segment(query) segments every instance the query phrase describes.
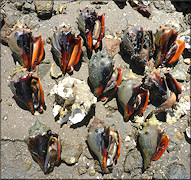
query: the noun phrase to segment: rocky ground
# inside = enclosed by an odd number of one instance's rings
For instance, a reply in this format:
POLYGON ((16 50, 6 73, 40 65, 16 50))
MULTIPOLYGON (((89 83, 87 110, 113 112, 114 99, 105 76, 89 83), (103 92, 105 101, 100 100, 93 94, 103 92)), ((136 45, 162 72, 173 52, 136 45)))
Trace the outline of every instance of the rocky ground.
MULTIPOLYGON (((184 107, 178 117, 175 121, 160 119, 161 125, 165 129, 165 133, 169 136, 169 144, 167 149, 160 159, 151 163, 151 167, 142 173, 142 158, 136 146, 136 140, 133 135, 135 123, 129 121, 125 122, 122 115, 118 110, 117 102, 115 98, 107 104, 97 101, 95 109, 91 117, 79 125, 73 126, 69 123, 61 127, 54 119, 52 111, 53 107, 53 100, 49 95, 50 91, 55 84, 64 78, 64 76, 56 80, 52 79, 50 75, 50 67, 53 61, 49 39, 52 35, 55 27, 64 23, 70 25, 76 34, 79 34, 76 21, 79 14, 79 10, 85 7, 94 8, 100 14, 105 13, 105 37, 103 41, 103 47, 106 43, 108 47, 115 42, 119 46, 120 33, 126 28, 127 24, 140 25, 146 30, 152 30, 154 33, 162 24, 171 23, 178 28, 180 32, 184 33, 188 31, 191 24, 189 20, 191 15, 188 7, 183 1, 181 5, 170 1, 154 1, 151 4, 152 17, 146 18, 137 11, 132 8, 128 2, 121 3, 117 3, 113 1, 101 1, 101 4, 93 3, 89 1, 72 1, 74 2, 48 1, 45 2, 28 0, 24 2, 7 1, 1 1, 1 108, 1 178, 38 178, 83 179, 108 179, 113 178, 134 179, 150 179, 154 178, 159 179, 190 179, 190 140, 185 134, 185 130, 190 124, 190 75, 187 73, 190 66, 190 54, 186 48, 183 54, 180 58, 176 68, 170 70, 176 77, 183 91, 181 95, 179 104, 184 107), (7 37, 10 33, 11 28, 16 24, 18 20, 32 30, 34 36, 42 35, 44 42, 45 54, 45 63, 40 64, 37 69, 37 73, 40 77, 45 96, 45 101, 48 108, 42 114, 32 115, 30 111, 24 109, 13 99, 13 95, 8 85, 11 78, 10 74, 12 73, 15 67, 11 51, 7 45, 7 37), (93 120, 95 116, 111 125, 114 124, 119 132, 122 140, 121 150, 121 154, 111 173, 105 174, 100 173, 95 161, 90 153, 86 143, 86 137, 88 133, 88 126, 93 120), (55 167, 53 171, 49 174, 45 175, 38 164, 33 160, 25 142, 24 138, 28 136, 28 130, 34 124, 36 119, 47 125, 54 132, 59 134, 63 141, 62 154, 63 160, 61 164, 55 167), (75 157, 76 161, 71 166, 70 159, 75 157), (183 74, 180 78, 181 73, 183 74)), ((87 58, 83 57, 79 70, 75 71, 71 76, 87 82, 88 70, 87 58)), ((114 57, 115 65, 121 68, 126 75, 129 70, 129 65, 124 61, 118 52, 114 57)), ((145 113, 150 112, 151 105, 149 105, 145 113)), ((114 52, 118 51, 117 47, 114 52)))

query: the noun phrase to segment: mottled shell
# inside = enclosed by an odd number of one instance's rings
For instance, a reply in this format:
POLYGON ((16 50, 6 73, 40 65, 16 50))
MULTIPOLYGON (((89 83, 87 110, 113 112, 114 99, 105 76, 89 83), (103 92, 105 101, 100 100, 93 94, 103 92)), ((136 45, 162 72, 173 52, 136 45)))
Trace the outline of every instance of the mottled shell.
POLYGON ((29 137, 33 137, 39 134, 42 134, 48 131, 49 129, 50 131, 50 128, 46 126, 47 125, 41 123, 37 118, 36 121, 34 125, 29 129, 29 137))
POLYGON ((61 62, 62 58, 61 48, 59 44, 59 41, 58 41, 61 31, 61 29, 59 29, 55 31, 52 38, 51 39, 51 51, 53 54, 55 60, 58 65, 61 66, 61 62))
MULTIPOLYGON (((31 110, 31 106, 30 108, 29 103, 30 101, 35 107, 35 109, 39 106, 39 102, 35 101, 34 104, 33 104, 32 100, 32 96, 31 81, 32 77, 31 79, 28 74, 20 73, 19 73, 15 75, 10 82, 9 85, 10 88, 15 97, 24 104, 31 110)), ((31 113, 33 113, 32 110, 31 113)))
POLYGON ((113 72, 114 61, 113 60, 108 52, 107 48, 106 47, 101 51, 97 52, 89 62, 88 66, 89 74, 89 79, 91 84, 92 84, 94 92, 94 95, 96 95, 98 86, 105 83, 106 86, 107 81, 110 79, 111 75, 113 72))
POLYGON ((90 18, 88 22, 88 26, 93 27, 94 25, 94 23, 97 17, 97 12, 96 14, 95 10, 91 9, 87 7, 84 9, 79 11, 81 12, 78 19, 78 27, 82 34, 83 35, 87 34, 86 33, 86 28, 87 22, 85 21, 89 18, 90 18))
POLYGON ((122 40, 122 45, 125 50, 129 55, 132 59, 132 57, 136 57, 139 60, 143 59, 148 60, 153 56, 155 47, 154 46, 154 37, 152 33, 152 31, 146 31, 141 27, 137 27, 130 25, 125 29, 124 34, 122 40))
POLYGON ((126 108, 126 106, 133 94, 133 88, 138 85, 139 85, 140 81, 139 83, 138 80, 122 80, 122 81, 119 87, 118 88, 117 94, 118 100, 120 104, 123 109, 124 113, 124 119, 127 115, 126 108))
POLYGON ((52 37, 51 40, 51 50, 53 54, 54 58, 54 59, 59 66, 61 66, 62 56, 62 51, 61 53, 62 47, 61 48, 62 41, 61 43, 62 39, 62 35, 67 35, 67 37, 70 33, 72 36, 71 28, 69 27, 64 26, 62 27, 58 27, 55 32, 54 32, 52 37))
POLYGON ((87 140, 89 147, 94 153, 97 157, 100 163, 101 167, 103 171, 101 172, 105 173, 111 168, 112 170, 114 164, 120 155, 121 141, 120 136, 118 132, 115 128, 113 125, 113 127, 106 124, 102 121, 95 117, 95 118, 91 125, 90 126, 88 135, 87 140))
POLYGON ((100 163, 101 161, 102 163, 102 160, 103 156, 102 158, 101 144, 98 143, 101 142, 101 132, 103 132, 105 124, 104 125, 104 121, 102 121, 97 118, 95 118, 95 119, 90 126, 89 131, 89 133, 87 139, 88 144, 93 152, 94 152, 97 157, 98 157, 100 163))
POLYGON ((52 171, 54 167, 60 160, 61 147, 60 144, 58 136, 59 135, 53 132, 45 125, 39 122, 39 120, 36 120, 35 124, 29 129, 29 137, 28 137, 25 139, 27 143, 28 149, 30 152, 33 158, 39 165, 44 173, 46 174, 52 171))
POLYGON ((28 29, 24 28, 24 26, 20 25, 16 25, 13 29, 13 30, 9 37, 8 38, 8 44, 10 48, 13 53, 14 58, 22 65, 23 65, 22 54, 23 56, 23 51, 22 47, 24 47, 27 53, 28 52, 29 52, 30 47, 28 46, 30 46, 30 42, 29 42, 32 36, 32 32, 28 29), (23 39, 20 39, 20 35, 24 35, 22 37, 23 39), (22 44, 24 42, 28 44, 22 44), (22 42, 22 41, 23 40, 25 41, 22 42))
POLYGON ((149 126, 145 126, 139 134, 138 141, 142 154, 143 157, 144 169, 146 169, 151 161, 153 156, 156 151, 158 144, 162 136, 162 133, 160 133, 157 126, 151 125, 152 126, 147 125, 149 126))
POLYGON ((40 113, 43 112, 43 109, 46 110, 46 106, 44 100, 44 94, 39 77, 38 76, 34 76, 30 73, 27 74, 23 73, 17 73, 12 79, 9 84, 9 86, 12 92, 16 98, 28 107, 32 114, 34 114, 37 109, 40 113))
POLYGON ((136 43, 136 37, 135 32, 136 34, 134 26, 128 26, 127 29, 124 30, 124 34, 122 38, 122 45, 123 47, 131 57, 132 56, 135 54, 135 50, 134 47, 136 43))

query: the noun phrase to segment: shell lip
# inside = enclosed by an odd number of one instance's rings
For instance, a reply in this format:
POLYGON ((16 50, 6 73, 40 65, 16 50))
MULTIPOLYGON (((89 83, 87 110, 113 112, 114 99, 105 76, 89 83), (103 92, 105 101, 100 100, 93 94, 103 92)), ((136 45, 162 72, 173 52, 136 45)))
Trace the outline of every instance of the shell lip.
POLYGON ((113 66, 112 71, 111 70, 110 74, 107 79, 106 78, 104 83, 100 83, 97 89, 96 95, 99 100, 100 98, 103 102, 105 99, 105 98, 109 96, 110 97, 114 95, 117 89, 121 82, 122 72, 120 68, 117 68, 113 66))
POLYGON ((126 106, 126 112, 127 116, 124 118, 127 120, 135 121, 135 119, 134 119, 136 115, 141 114, 143 113, 146 108, 148 104, 149 96, 149 92, 148 90, 141 87, 141 85, 139 85, 133 88, 133 92, 132 96, 128 102, 126 106), (133 106, 137 105, 136 106, 136 107, 133 106))
POLYGON ((139 131, 138 144, 138 148, 143 158, 143 171, 144 171, 149 167, 151 166, 151 161, 159 159, 166 149, 168 145, 169 139, 167 135, 165 134, 164 133, 164 129, 157 127, 159 126, 153 125, 149 125, 149 123, 146 123, 144 126, 143 130, 140 132, 139 131))
POLYGON ((174 30, 174 29, 167 26, 163 26, 155 35, 156 39, 155 43, 157 47, 156 56, 154 57, 155 61, 155 67, 163 66, 161 67, 167 66, 172 63, 175 63, 178 59, 180 55, 183 51, 185 47, 185 41, 180 40, 177 36, 178 36, 178 31, 174 30))
POLYGON ((15 97, 20 101, 26 106, 28 107, 32 114, 34 114, 37 109, 41 114, 43 111, 43 109, 46 110, 46 106, 44 100, 44 94, 39 77, 31 74, 32 73, 28 73, 21 76, 18 76, 12 80, 11 79, 10 85, 9 85, 15 97))
POLYGON ((17 61, 26 68, 27 68, 28 71, 36 71, 36 65, 38 65, 44 58, 44 44, 41 36, 36 37, 32 36, 32 31, 29 29, 24 28, 24 26, 15 26, 14 30, 13 31, 9 37, 8 43, 11 50, 16 61, 17 61))
POLYGON ((98 158, 102 169, 104 173, 106 170, 106 168, 113 167, 113 164, 117 162, 116 161, 118 158, 120 154, 121 142, 120 137, 118 131, 114 130, 111 129, 111 126, 107 125, 102 121, 96 118, 95 118, 91 125, 90 126, 88 138, 88 144, 90 148, 98 158), (91 135, 91 139, 90 137, 91 135), (93 146, 92 144, 93 142, 93 146))
MULTIPOLYGON (((137 70, 136 70, 138 74, 144 74, 146 68, 147 68, 149 60, 153 57, 154 53, 155 46, 154 43, 154 37, 151 31, 143 30, 144 29, 140 26, 129 25, 125 31, 124 32, 124 33, 121 44, 124 52, 124 55, 127 54, 131 60, 132 65, 136 66, 137 70)), ((124 56, 125 60, 129 58, 124 56)))
POLYGON ((48 131, 42 133, 42 135, 39 131, 37 134, 28 137, 28 141, 27 142, 28 148, 33 158, 39 165, 44 173, 45 174, 51 173, 50 172, 54 169, 52 168, 60 162, 60 160, 61 148, 58 135, 50 130, 46 130, 48 131))
POLYGON ((116 131, 114 131, 110 130, 110 127, 106 128, 106 126, 104 126, 104 132, 102 134, 102 152, 102 157, 103 155, 102 162, 102 167, 105 172, 107 166, 108 167, 113 167, 114 162, 116 161, 120 154, 120 140, 119 133, 116 131))
POLYGON ((75 36, 72 32, 72 29, 69 27, 62 26, 64 27, 60 27, 56 32, 55 31, 51 39, 51 52, 52 50, 54 60, 61 69, 63 74, 64 74, 65 76, 66 72, 71 73, 76 65, 77 65, 80 59, 81 55, 81 39, 76 37, 75 36))
POLYGON ((93 49, 97 49, 101 44, 101 40, 103 39, 104 35, 105 28, 104 27, 104 14, 100 16, 98 16, 94 9, 91 9, 87 7, 82 10, 80 10, 80 17, 78 20, 78 27, 82 36, 83 37, 85 41, 85 45, 87 49, 88 49, 91 53, 93 49), (99 21, 99 23, 96 23, 96 21, 99 21), (97 38, 94 38, 95 37, 97 38))

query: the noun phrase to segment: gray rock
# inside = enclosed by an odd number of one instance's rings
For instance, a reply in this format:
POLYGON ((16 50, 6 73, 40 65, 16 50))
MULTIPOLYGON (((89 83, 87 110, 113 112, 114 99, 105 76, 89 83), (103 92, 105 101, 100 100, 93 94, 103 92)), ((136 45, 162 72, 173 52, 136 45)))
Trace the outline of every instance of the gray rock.
POLYGON ((42 61, 41 62, 38 66, 37 71, 37 76, 41 78, 39 79, 43 79, 46 74, 49 73, 51 72, 49 72, 51 67, 51 66, 50 62, 49 64, 46 64, 42 62, 47 60, 45 59, 42 61))
POLYGON ((9 27, 13 27, 17 22, 17 21, 20 17, 21 16, 21 12, 17 10, 16 9, 14 5, 10 6, 9 5, 11 4, 8 5, 3 8, 4 12, 5 18, 4 20, 6 24, 8 24, 9 27))
POLYGON ((30 13, 32 10, 34 13, 35 8, 34 4, 32 4, 25 2, 25 3, 22 8, 23 13, 26 14, 30 13))
POLYGON ((191 13, 189 13, 185 15, 184 18, 184 22, 190 26, 191 24, 191 13))
POLYGON ((170 69, 166 67, 162 68, 161 72, 162 71, 164 73, 166 73, 168 70, 169 72, 177 81, 182 82, 186 81, 186 82, 190 81, 190 76, 186 73, 185 68, 186 70, 188 65, 184 63, 184 60, 182 55, 180 55, 179 60, 178 59, 176 66, 175 64, 174 68, 171 68, 170 71, 167 69, 170 69))
POLYGON ((74 163, 78 162, 79 158, 82 153, 82 144, 78 144, 77 142, 72 144, 67 143, 63 142, 62 145, 62 149, 61 158, 66 164, 71 165, 76 164, 74 163))
POLYGON ((127 153, 128 152, 132 150, 136 147, 136 143, 134 139, 129 136, 126 136, 124 144, 126 148, 127 153))
POLYGON ((11 30, 13 27, 17 22, 21 15, 21 12, 20 11, 12 10, 8 9, 10 10, 9 13, 7 8, 4 12, 5 12, 4 17, 5 17, 4 20, 4 24, 1 30, 1 40, 3 44, 7 45, 8 41, 8 37, 11 33, 11 30))
POLYGON ((22 1, 18 1, 14 3, 14 4, 18 11, 19 9, 21 12, 23 5, 26 3, 22 1))
POLYGON ((175 69, 171 72, 171 74, 176 80, 180 82, 187 81, 188 80, 187 75, 187 73, 182 69, 177 70, 177 68, 175 69))
POLYGON ((10 11, 12 11, 17 10, 14 4, 12 3, 5 3, 5 7, 4 5, 3 8, 8 15, 9 10, 10 11))
POLYGON ((1 43, 5 45, 8 45, 8 38, 7 38, 10 34, 11 32, 10 27, 6 24, 5 23, 1 29, 1 43))
POLYGON ((163 175, 160 173, 162 172, 156 171, 153 176, 154 179, 163 179, 163 175))
POLYGON ((7 37, 10 35, 11 31, 11 30, 13 27, 17 22, 21 15, 21 12, 17 10, 14 4, 10 3, 9 4, 4 6, 2 10, 1 8, 2 15, 3 14, 4 19, 2 20, 4 20, 4 24, 1 30, 1 40, 3 44, 7 45, 8 39, 7 37))
POLYGON ((26 26, 30 29, 33 30, 31 29, 36 29, 38 30, 40 26, 40 23, 36 13, 32 13, 24 15, 23 15, 19 20, 21 24, 25 25, 26 26))
POLYGON ((35 6, 36 10, 37 13, 39 18, 44 20, 47 19, 51 18, 53 10, 54 2, 52 1, 34 1, 35 6))
POLYGON ((167 166, 167 170, 165 174, 166 174, 167 179, 189 179, 189 177, 184 166, 185 165, 179 164, 176 162, 171 164, 170 164, 167 166))
POLYGON ((6 25, 7 24, 9 27, 13 28, 12 27, 18 22, 16 21, 20 18, 20 14, 18 15, 12 12, 11 11, 9 16, 8 14, 4 20, 6 25))
POLYGON ((112 174, 114 178, 120 178, 121 180, 121 177, 123 170, 117 167, 115 168, 114 166, 113 173, 112 174))
POLYGON ((36 11, 34 3, 32 3, 30 9, 31 7, 30 12, 36 12, 36 11))
POLYGON ((85 150, 85 154, 86 158, 91 159, 93 159, 92 155, 91 155, 89 150, 86 146, 85 150))
POLYGON ((176 142, 174 140, 170 139, 167 147, 167 151, 169 152, 176 151, 176 153, 179 149, 180 151, 180 145, 176 142))
POLYGON ((171 13, 175 12, 175 8, 171 3, 170 1, 165 1, 161 0, 163 1, 153 1, 154 6, 159 10, 163 10, 167 13, 171 13))
POLYGON ((30 4, 26 2, 23 6, 23 8, 22 6, 23 12, 24 14, 28 14, 29 13, 31 8, 31 4, 30 4))
POLYGON ((142 162, 141 153, 136 149, 135 149, 131 151, 127 154, 124 165, 124 171, 128 173, 132 173, 132 171, 136 171, 134 170, 139 169, 141 170, 142 166, 142 162))

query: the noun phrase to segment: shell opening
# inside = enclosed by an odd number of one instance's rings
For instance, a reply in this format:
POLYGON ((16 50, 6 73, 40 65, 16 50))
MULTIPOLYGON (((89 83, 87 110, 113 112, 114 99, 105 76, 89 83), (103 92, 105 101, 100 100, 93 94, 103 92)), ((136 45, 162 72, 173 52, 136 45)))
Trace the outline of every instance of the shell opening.
POLYGON ((110 140, 108 148, 107 161, 107 166, 109 166, 113 165, 113 160, 114 162, 117 153, 118 147, 118 143, 119 145, 118 140, 118 136, 117 132, 115 132, 111 130, 110 130, 109 134, 110 136, 110 140))
POLYGON ((84 118, 85 116, 85 114, 81 109, 77 108, 73 111, 72 110, 71 116, 69 118, 70 121, 74 124, 81 122, 84 118))

